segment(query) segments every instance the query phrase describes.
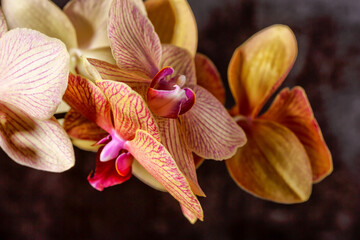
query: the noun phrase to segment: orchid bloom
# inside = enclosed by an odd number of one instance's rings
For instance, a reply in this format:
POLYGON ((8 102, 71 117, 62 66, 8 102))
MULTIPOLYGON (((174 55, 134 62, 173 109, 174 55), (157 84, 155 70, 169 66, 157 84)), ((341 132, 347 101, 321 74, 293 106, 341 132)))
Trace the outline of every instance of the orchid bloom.
POLYGON ((96 169, 93 175, 89 175, 88 179, 91 185, 98 190, 121 183, 129 179, 132 173, 133 162, 137 162, 163 186, 181 205, 190 214, 195 215, 197 219, 203 220, 203 214, 201 206, 191 189, 189 182, 180 170, 172 156, 161 143, 159 129, 155 120, 142 98, 126 84, 102 79, 95 75, 88 75, 91 79, 69 73, 69 85, 64 97, 65 101, 72 107, 66 118, 74 117, 74 121, 65 121, 66 129, 69 122, 75 125, 85 117, 93 122, 85 125, 75 133, 87 139, 98 140, 98 145, 105 145, 99 149, 97 156, 96 169))
POLYGON ((65 131, 52 116, 60 102, 67 86, 69 56, 63 43, 56 39, 50 38, 36 31, 28 29, 18 29, 7 31, 7 26, 0 8, 0 127, 0 146, 14 161, 20 164, 37 169, 55 172, 65 171, 74 165, 74 154, 71 142, 65 131))
POLYGON ((234 181, 242 188, 255 196, 280 203, 293 203, 306 201, 310 195, 313 182, 318 182, 332 172, 332 159, 305 93, 301 87, 285 88, 276 96, 272 104, 265 113, 259 114, 266 102, 280 85, 290 70, 296 58, 297 52, 297 44, 294 34, 287 26, 279 25, 274 25, 263 30, 252 37, 243 44, 235 51, 228 68, 228 77, 231 91, 235 99, 236 105, 231 111, 238 124, 243 128, 249 140, 244 147, 239 149, 235 155, 226 161, 227 168, 234 181))

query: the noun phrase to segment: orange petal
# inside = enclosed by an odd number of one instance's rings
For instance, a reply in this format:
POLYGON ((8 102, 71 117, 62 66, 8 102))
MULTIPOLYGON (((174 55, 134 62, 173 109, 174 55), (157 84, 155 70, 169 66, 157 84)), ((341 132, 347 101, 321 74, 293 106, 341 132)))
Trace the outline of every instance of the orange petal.
POLYGON ((195 58, 196 74, 197 84, 203 87, 216 97, 222 104, 225 104, 225 90, 219 73, 216 67, 212 61, 206 56, 202 54, 198 53, 196 53, 195 58))
POLYGON ((333 168, 331 154, 324 140, 319 126, 314 116, 305 92, 301 87, 296 87, 291 90, 286 88, 279 93, 269 109, 261 118, 277 122, 285 126, 294 132, 304 146, 310 160, 313 174, 313 181, 318 182, 331 173, 333 168))
POLYGON ((132 141, 127 141, 124 146, 139 162, 155 179, 161 183, 170 194, 190 211, 195 214, 198 219, 203 220, 203 211, 198 200, 192 191, 186 178, 180 170, 171 155, 163 145, 146 132, 142 130, 137 130, 135 137, 132 141))
POLYGON ((239 123, 243 128, 248 138, 247 144, 243 147, 238 149, 237 153, 233 157, 226 161, 227 168, 232 178, 241 188, 258 197, 276 202, 285 203, 294 203, 306 201, 309 197, 311 193, 312 183, 312 174, 309 159, 303 146, 295 135, 287 128, 277 123, 263 120, 255 120, 249 123, 244 120, 239 123))
POLYGON ((147 9, 148 16, 155 28, 156 33, 158 34, 161 42, 164 43, 168 43, 186 49, 194 56, 196 52, 197 46, 198 35, 196 22, 192 11, 189 5, 186 0, 149 0, 145 2, 146 11, 147 9))
POLYGON ((80 75, 75 75, 70 72, 69 77, 68 87, 64 96, 64 100, 73 108, 87 118, 95 123, 106 131, 111 132, 113 128, 110 113, 110 105, 106 97, 102 91, 92 82, 88 80, 80 75))
POLYGON ((113 115, 114 125, 117 132, 122 139, 126 140, 130 140, 134 137, 137 130, 140 129, 144 130, 157 140, 160 140, 160 135, 158 131, 158 127, 155 120, 143 99, 142 100, 141 96, 134 91, 126 84, 109 80, 105 80, 101 81, 98 81, 97 84, 104 93, 108 99, 110 103, 113 115))
POLYGON ((241 115, 255 117, 261 109, 267 100, 282 82, 290 70, 297 56, 297 43, 294 35, 288 26, 280 25, 273 25, 261 31, 253 36, 239 47, 235 51, 228 68, 228 76, 230 88, 237 104, 241 115))
POLYGON ((66 114, 63 127, 70 137, 78 139, 98 141, 108 135, 108 133, 106 132, 95 123, 94 122, 89 120, 79 113, 74 110, 75 109, 70 109, 70 111, 66 114))
POLYGON ((181 171, 187 178, 191 187, 192 191, 197 195, 201 196, 205 196, 205 195, 198 183, 195 165, 191 149, 187 148, 186 141, 183 135, 179 130, 179 124, 177 119, 162 118, 158 117, 157 121, 160 130, 162 142, 163 144, 170 153, 181 171))

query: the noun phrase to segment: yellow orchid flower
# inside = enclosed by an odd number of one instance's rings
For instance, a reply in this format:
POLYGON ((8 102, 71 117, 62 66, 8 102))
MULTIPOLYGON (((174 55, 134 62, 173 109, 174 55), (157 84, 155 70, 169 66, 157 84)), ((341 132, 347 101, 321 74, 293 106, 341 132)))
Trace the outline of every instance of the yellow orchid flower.
POLYGON ((306 201, 310 196, 313 182, 318 182, 332 172, 332 159, 305 93, 301 87, 296 87, 292 89, 285 88, 276 96, 272 104, 265 113, 260 114, 264 105, 286 77, 296 59, 297 53, 297 43, 294 34, 287 26, 279 25, 274 25, 263 30, 256 34, 235 50, 228 69, 228 77, 230 88, 235 99, 236 104, 231 113, 246 133, 248 141, 244 147, 239 149, 235 155, 226 161, 227 168, 234 181, 242 188, 255 196, 280 203, 294 203, 306 201))

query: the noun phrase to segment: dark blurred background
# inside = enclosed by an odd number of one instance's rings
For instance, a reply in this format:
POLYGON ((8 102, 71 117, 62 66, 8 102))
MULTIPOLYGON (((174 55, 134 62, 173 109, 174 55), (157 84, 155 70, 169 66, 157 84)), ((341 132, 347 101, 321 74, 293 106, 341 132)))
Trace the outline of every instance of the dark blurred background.
MULTIPOLYGON (((360 153, 359 137, 360 133, 360 2, 356 0, 222 0, 189 0, 199 26, 199 52, 205 53, 216 63, 225 83, 228 63, 235 48, 257 31, 276 23, 290 25, 298 40, 299 54, 293 69, 282 86, 300 85, 306 90, 325 139, 333 155, 334 172, 321 183, 314 185, 312 196, 307 203, 292 205, 281 205, 257 199, 238 188, 229 176, 223 162, 206 161, 198 171, 199 181, 208 198, 200 198, 205 214, 205 220, 192 225, 183 217, 178 204, 169 194, 156 191, 141 182, 134 177, 126 183, 98 192, 89 185, 86 178, 95 165, 95 154, 76 149, 77 166, 62 174, 46 173, 17 165, 0 150, 0 239, 207 239, 238 239, 295 240, 299 239, 336 240, 360 239, 360 191, 359 187, 360 153)), ((56 0, 61 7, 68 1, 56 0)), ((231 106, 232 100, 228 98, 227 106, 231 106)))

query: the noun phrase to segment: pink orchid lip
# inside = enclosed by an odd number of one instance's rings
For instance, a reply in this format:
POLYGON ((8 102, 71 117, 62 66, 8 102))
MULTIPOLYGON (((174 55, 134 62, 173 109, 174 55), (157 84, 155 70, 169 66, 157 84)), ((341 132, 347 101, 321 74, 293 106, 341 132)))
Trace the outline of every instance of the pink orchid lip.
POLYGON ((151 83, 147 93, 147 101, 148 105, 152 112, 159 116, 168 118, 172 118, 176 119, 180 115, 185 113, 191 109, 195 102, 196 97, 194 92, 188 88, 182 88, 185 84, 187 78, 183 75, 178 75, 171 78, 166 78, 174 73, 174 69, 168 66, 163 68, 156 74, 151 83))
POLYGON ((123 176, 127 176, 131 172, 132 168, 131 167, 134 159, 132 155, 128 152, 124 153, 123 153, 118 156, 115 162, 116 171, 117 171, 119 175, 123 176))

